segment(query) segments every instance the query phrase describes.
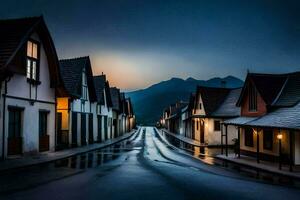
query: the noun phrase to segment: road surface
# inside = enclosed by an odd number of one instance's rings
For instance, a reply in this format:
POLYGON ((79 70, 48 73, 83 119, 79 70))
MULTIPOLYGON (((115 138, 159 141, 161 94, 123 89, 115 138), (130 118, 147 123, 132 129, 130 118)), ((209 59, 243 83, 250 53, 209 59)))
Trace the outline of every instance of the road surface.
POLYGON ((181 154, 163 142, 158 136, 152 127, 146 127, 127 140, 111 147, 87 153, 62 160, 7 173, 0 174, 0 200, 11 199, 33 200, 37 199, 50 200, 69 199, 137 199, 141 200, 152 199, 260 199, 300 199, 300 190, 292 187, 286 187, 257 181, 221 167, 208 165, 190 157, 181 154))

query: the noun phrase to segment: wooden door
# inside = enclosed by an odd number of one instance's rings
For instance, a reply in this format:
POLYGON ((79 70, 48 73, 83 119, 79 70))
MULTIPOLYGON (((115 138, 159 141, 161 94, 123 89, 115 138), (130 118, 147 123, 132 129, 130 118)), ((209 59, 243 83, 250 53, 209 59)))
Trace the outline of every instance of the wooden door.
POLYGON ((21 128, 21 110, 15 109, 11 109, 10 111, 9 109, 9 113, 8 140, 8 150, 7 154, 10 155, 17 155, 22 154, 22 145, 21 128))
POLYGON ((200 123, 200 143, 204 143, 204 135, 205 131, 204 126, 205 128, 204 123, 205 122, 201 120, 200 123))
POLYGON ((72 147, 76 147, 78 145, 77 142, 77 113, 73 112, 72 113, 72 147))
POLYGON ((89 122, 88 120, 89 127, 88 131, 89 129, 89 144, 90 144, 94 143, 93 128, 93 114, 89 114, 89 122))
POLYGON ((86 114, 82 113, 84 114, 81 114, 81 145, 85 145, 87 144, 86 141, 86 114))
POLYGON ((98 142, 101 142, 102 140, 102 117, 101 116, 97 116, 98 126, 98 137, 97 138, 98 142))

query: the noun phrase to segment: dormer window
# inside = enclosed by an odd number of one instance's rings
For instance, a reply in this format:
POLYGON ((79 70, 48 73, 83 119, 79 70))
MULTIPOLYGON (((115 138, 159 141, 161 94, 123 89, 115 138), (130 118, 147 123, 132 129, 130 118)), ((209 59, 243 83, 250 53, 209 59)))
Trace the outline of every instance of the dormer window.
POLYGON ((84 67, 82 74, 82 99, 87 100, 87 95, 88 97, 87 90, 87 85, 86 72, 84 67))
POLYGON ((254 86, 250 86, 249 88, 248 86, 249 98, 249 111, 253 112, 257 111, 257 91, 255 87, 254 86))
POLYGON ((26 72, 27 79, 36 81, 38 80, 38 76, 39 58, 39 45, 37 42, 30 40, 27 43, 27 63, 26 61, 27 69, 27 74, 26 72))

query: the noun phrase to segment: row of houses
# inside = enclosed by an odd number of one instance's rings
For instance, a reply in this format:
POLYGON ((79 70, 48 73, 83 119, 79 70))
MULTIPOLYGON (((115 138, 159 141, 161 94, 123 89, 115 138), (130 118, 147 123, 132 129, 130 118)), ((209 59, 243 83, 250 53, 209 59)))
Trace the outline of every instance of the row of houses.
POLYGON ((181 102, 171 105, 164 110, 160 122, 161 126, 171 132, 191 139, 206 147, 215 146, 224 147, 226 156, 228 156, 228 145, 234 145, 238 146, 238 157, 241 154, 252 157, 255 157, 258 163, 262 160, 274 162, 284 163, 288 164, 291 171, 295 165, 300 165, 300 72, 283 74, 268 74, 248 73, 242 88, 236 88, 232 89, 224 88, 197 87, 196 92, 190 95, 189 102, 181 102))
POLYGON ((43 17, 0 20, 0 137, 0 154, 2 159, 11 156, 29 154, 35 154, 39 152, 52 151, 73 147, 82 146, 118 137, 132 130, 135 125, 135 118, 131 102, 118 88, 110 87, 109 82, 104 74, 98 75, 93 75, 91 63, 89 56, 59 60, 56 51, 54 44, 43 17))

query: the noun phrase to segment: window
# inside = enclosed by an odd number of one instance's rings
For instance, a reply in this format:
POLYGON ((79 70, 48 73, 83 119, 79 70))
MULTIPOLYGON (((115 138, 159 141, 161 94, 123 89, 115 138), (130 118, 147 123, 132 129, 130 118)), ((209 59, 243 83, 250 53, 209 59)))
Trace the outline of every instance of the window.
POLYGON ((40 136, 44 136, 47 135, 47 117, 48 113, 43 111, 42 111, 40 112, 39 113, 39 134, 40 136))
POLYGON ((273 148, 273 133, 272 129, 265 129, 267 130, 263 130, 263 148, 267 150, 272 150, 273 148))
POLYGON ((87 100, 87 82, 85 69, 84 67, 82 74, 82 99, 87 100))
POLYGON ((220 131, 221 129, 221 125, 219 120, 214 120, 214 131, 220 131))
POLYGON ((27 42, 27 70, 26 74, 27 78, 33 80, 37 80, 38 78, 38 73, 39 55, 39 47, 38 43, 31 40, 27 42))
POLYGON ((16 138, 21 137, 21 110, 17 109, 12 109, 10 110, 9 111, 9 133, 8 137, 11 138, 16 138))
POLYGON ((97 114, 100 114, 101 112, 101 105, 99 104, 97 104, 97 114))
POLYGON ((202 104, 200 102, 199 104, 199 108, 201 111, 202 107, 202 104))
POLYGON ((254 86, 250 86, 248 87, 249 97, 249 111, 257 111, 257 92, 255 87, 254 86))
POLYGON ((253 138, 253 132, 252 128, 245 128, 245 146, 253 147, 254 146, 253 143, 254 145, 253 138))
POLYGON ((196 124, 196 130, 199 130, 199 121, 197 119, 196 124))

